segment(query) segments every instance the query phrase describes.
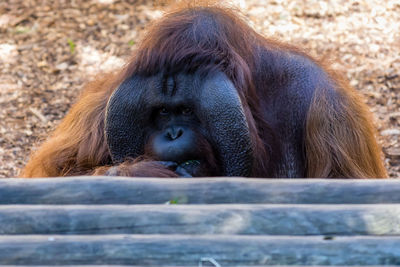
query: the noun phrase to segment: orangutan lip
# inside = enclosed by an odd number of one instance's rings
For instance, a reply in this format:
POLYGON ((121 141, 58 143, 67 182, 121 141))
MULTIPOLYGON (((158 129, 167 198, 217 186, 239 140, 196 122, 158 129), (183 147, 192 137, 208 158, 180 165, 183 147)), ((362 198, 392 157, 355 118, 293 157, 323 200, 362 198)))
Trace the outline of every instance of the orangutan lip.
POLYGON ((188 160, 181 163, 182 166, 189 165, 200 165, 201 161, 200 163, 200 160, 188 160))

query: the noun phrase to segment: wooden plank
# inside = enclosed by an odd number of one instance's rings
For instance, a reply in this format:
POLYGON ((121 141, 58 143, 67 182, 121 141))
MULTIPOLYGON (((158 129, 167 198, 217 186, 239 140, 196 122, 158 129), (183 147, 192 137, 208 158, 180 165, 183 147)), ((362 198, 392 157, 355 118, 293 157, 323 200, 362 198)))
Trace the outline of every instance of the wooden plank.
POLYGON ((201 258, 208 257, 215 259, 221 266, 242 265, 361 265, 400 265, 400 237, 336 237, 332 240, 326 240, 322 237, 256 236, 238 236, 222 235, 204 236, 182 235, 102 235, 92 236, 82 235, 80 236, 0 236, 0 264, 19 265, 71 265, 100 264, 139 265, 197 265, 201 258))
POLYGON ((191 203, 191 204, 234 203, 296 203, 301 204, 322 203, 350 203, 354 204, 361 203, 365 204, 374 203, 400 203, 400 182, 394 179, 382 180, 339 180, 317 179, 262 179, 228 178, 174 179, 139 178, 101 177, 69 177, 71 178, 37 179, 0 179, 0 204, 160 204, 172 200, 182 204, 191 203))
POLYGON ((54 205, 46 206, 24 205, 14 205, 0 206, 0 234, 144 234, 229 234, 252 235, 400 235, 400 204, 340 205, 309 205, 275 204, 264 205, 227 204, 223 205, 121 205, 85 206, 81 205, 61 206, 54 205))

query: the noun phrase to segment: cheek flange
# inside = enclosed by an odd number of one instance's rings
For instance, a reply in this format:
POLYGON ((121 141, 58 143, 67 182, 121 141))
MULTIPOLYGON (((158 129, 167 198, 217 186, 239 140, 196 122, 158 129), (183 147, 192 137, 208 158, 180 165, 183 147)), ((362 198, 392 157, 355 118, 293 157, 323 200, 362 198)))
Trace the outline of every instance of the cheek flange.
POLYGON ((127 79, 116 89, 109 99, 106 110, 105 123, 105 134, 106 140, 112 159, 113 163, 119 163, 123 161, 127 158, 136 158, 144 153, 144 141, 145 135, 144 130, 147 120, 141 111, 146 110, 146 106, 143 100, 146 79, 144 78, 135 76, 127 79))
POLYGON ((236 89, 232 83, 223 72, 217 72, 207 78, 202 85, 198 104, 198 108, 201 112, 200 116, 204 122, 205 126, 209 133, 211 138, 214 142, 223 165, 222 168, 225 176, 243 176, 247 177, 251 175, 253 160, 253 148, 248 125, 241 101, 236 89))

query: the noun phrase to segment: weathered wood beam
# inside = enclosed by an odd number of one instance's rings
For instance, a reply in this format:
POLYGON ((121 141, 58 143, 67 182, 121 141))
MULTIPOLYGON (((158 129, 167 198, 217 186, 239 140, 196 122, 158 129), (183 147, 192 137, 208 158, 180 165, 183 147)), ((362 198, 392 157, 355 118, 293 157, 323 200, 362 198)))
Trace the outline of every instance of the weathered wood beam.
POLYGON ((339 180, 317 179, 262 179, 228 178, 171 179, 103 177, 73 177, 69 178, 25 179, 0 179, 0 204, 160 204, 171 200, 182 204, 191 203, 201 203, 205 204, 220 203, 295 203, 299 204, 320 203, 350 203, 355 204, 360 203, 364 204, 373 203, 400 203, 400 182, 396 180, 339 180))
POLYGON ((185 265, 197 265, 200 259, 204 257, 210 257, 216 260, 221 266, 242 265, 364 265, 400 265, 400 237, 336 237, 331 240, 325 240, 324 237, 250 236, 215 235, 209 236, 177 235, 100 235, 92 236, 84 235, 77 236, 0 236, 0 264, 29 265, 62 265, 109 264, 132 265, 185 265))
POLYGON ((328 205, 258 204, 254 205, 238 204, 223 205, 118 205, 88 206, 78 205, 64 206, 52 205, 48 206, 22 205, 12 205, 0 206, 0 234, 128 234, 229 234, 252 235, 392 235, 400 235, 400 204, 342 205, 328 205))

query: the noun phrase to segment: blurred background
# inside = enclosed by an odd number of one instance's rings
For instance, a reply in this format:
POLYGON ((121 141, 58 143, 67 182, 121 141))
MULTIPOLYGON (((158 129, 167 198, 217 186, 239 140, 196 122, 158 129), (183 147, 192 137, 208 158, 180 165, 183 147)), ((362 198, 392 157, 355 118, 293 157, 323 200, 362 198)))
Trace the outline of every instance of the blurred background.
MULTIPOLYGON (((139 42, 147 26, 154 20, 162 16, 165 6, 151 1, 85 0, 0 0, 0 177, 15 177, 27 161, 29 155, 51 132, 76 100, 83 85, 101 71, 108 71, 122 66, 139 42)), ((335 69, 347 76, 353 86, 365 96, 365 100, 373 112, 379 141, 382 146, 386 165, 391 177, 400 177, 400 0, 235 0, 226 3, 239 9, 247 20, 259 33, 298 45, 315 57, 329 61, 335 69)))

